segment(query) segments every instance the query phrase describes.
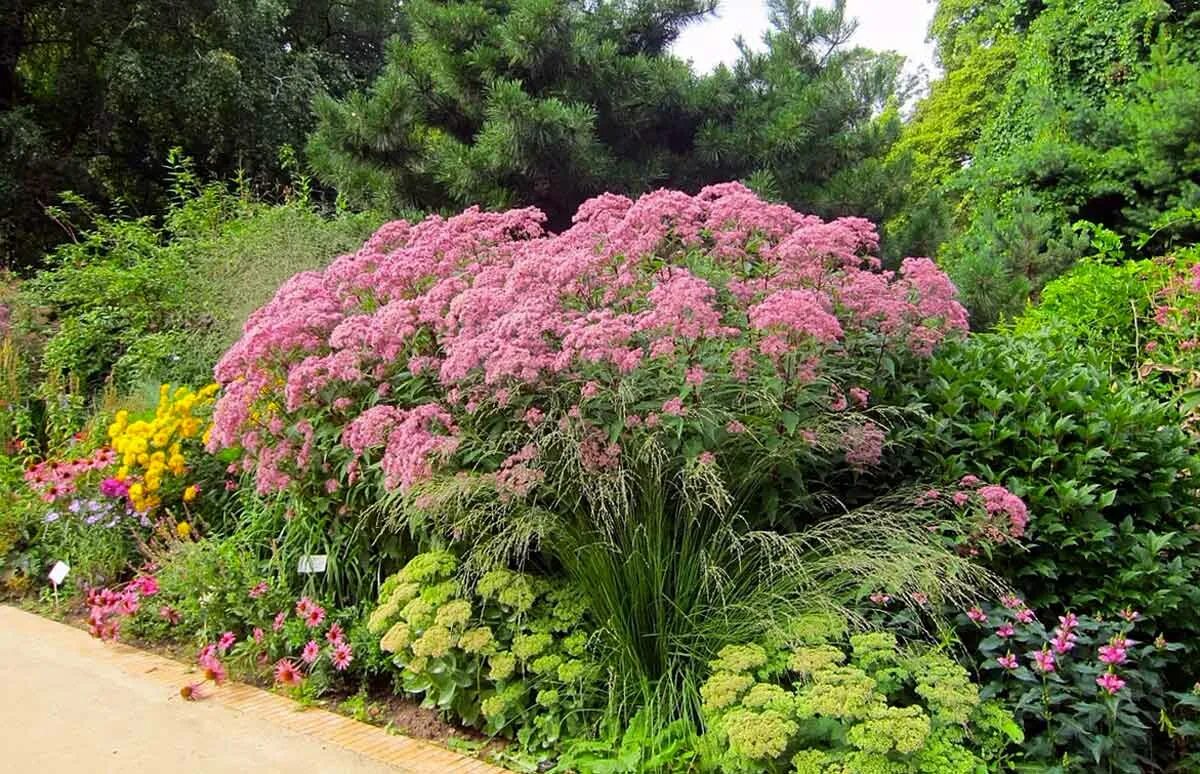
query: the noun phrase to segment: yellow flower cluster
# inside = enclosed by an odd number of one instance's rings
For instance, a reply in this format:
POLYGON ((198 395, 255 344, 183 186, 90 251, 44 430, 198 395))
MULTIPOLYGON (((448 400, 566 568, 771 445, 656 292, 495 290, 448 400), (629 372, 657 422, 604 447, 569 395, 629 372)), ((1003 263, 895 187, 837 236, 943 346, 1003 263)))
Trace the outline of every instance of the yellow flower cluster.
MULTIPOLYGON (((169 384, 163 384, 160 389, 158 404, 152 419, 131 419, 128 411, 119 411, 107 431, 112 447, 122 459, 116 475, 117 480, 132 481, 129 487, 129 498, 135 509, 143 513, 161 505, 163 484, 166 478, 181 478, 187 471, 185 443, 192 440, 206 441, 212 425, 206 417, 215 399, 218 385, 212 384, 195 391, 181 385, 172 392, 169 384)), ((187 503, 196 499, 199 489, 194 484, 183 489, 183 498, 187 503)))

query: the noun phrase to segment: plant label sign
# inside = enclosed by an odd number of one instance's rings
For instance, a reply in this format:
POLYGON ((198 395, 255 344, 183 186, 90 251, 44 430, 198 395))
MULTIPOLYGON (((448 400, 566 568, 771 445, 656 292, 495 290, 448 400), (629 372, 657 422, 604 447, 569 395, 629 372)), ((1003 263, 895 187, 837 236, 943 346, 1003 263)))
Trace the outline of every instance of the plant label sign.
POLYGON ((305 555, 300 557, 297 569, 298 573, 303 574, 317 574, 326 572, 327 560, 327 555, 305 555))
POLYGON ((70 570, 69 565, 62 561, 57 561, 53 566, 49 573, 48 578, 55 587, 59 586, 65 578, 70 570))

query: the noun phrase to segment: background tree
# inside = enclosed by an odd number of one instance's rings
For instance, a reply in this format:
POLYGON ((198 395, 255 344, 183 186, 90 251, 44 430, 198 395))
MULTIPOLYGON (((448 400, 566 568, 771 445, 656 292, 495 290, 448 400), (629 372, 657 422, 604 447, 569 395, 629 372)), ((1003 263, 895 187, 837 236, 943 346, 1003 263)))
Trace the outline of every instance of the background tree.
POLYGON ((62 0, 17 0, 6 4, 0 38, 0 146, 4 164, 0 182, 0 259, 9 265, 27 263, 64 234, 42 213, 62 189, 72 189, 104 204, 139 213, 154 213, 161 205, 163 163, 170 148, 178 146, 197 161, 202 173, 227 177, 241 171, 262 184, 279 180, 278 148, 301 143, 311 127, 310 101, 318 91, 341 93, 375 74, 382 60, 383 43, 399 24, 396 3, 385 0, 201 0, 197 2, 130 2, 62 0))

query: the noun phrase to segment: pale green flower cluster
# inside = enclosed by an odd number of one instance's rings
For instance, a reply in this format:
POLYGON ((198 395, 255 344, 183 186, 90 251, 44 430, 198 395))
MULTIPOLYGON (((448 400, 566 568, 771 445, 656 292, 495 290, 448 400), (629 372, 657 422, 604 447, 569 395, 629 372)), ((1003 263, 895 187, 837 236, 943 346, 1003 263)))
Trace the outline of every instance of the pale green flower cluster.
POLYGON ((734 774, 792 769, 797 774, 946 774, 987 770, 971 739, 978 723, 983 733, 1004 719, 989 718, 997 709, 990 704, 980 710, 979 693, 966 671, 941 653, 904 649, 890 632, 870 632, 848 635, 845 621, 832 621, 826 616, 811 616, 798 622, 768 648, 755 644, 726 646, 711 663, 714 671, 700 689, 709 749, 720 751, 719 769, 734 774))

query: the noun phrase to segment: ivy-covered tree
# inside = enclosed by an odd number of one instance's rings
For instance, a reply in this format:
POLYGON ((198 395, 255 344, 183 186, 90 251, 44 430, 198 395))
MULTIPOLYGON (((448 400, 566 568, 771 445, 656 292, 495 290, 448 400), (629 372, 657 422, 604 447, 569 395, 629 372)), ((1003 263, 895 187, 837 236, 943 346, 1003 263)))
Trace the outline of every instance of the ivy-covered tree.
POLYGON ((258 183, 274 182, 279 171, 278 150, 283 144, 301 145, 312 125, 310 102, 318 92, 342 93, 372 77, 381 65, 385 40, 399 28, 398 5, 390 0, 198 0, 194 1, 58 0, 11 0, 0 5, 0 234, 0 264, 32 263, 47 245, 66 236, 43 212, 65 188, 142 215, 160 207, 163 163, 170 148, 179 146, 209 175, 230 176, 241 170, 258 183))
POLYGON ((904 214, 889 224, 889 234, 914 233, 908 220, 938 218, 951 226, 938 255, 961 287, 978 327, 1015 312, 1049 280, 1088 250, 1087 241, 1079 238, 1073 224, 1087 220, 1127 237, 1152 234, 1146 250, 1159 251, 1173 240, 1200 236, 1195 227, 1169 213, 1200 205, 1200 88, 1200 1, 1181 0, 941 0, 930 31, 946 74, 919 106, 894 154, 908 154, 914 165, 904 214))

